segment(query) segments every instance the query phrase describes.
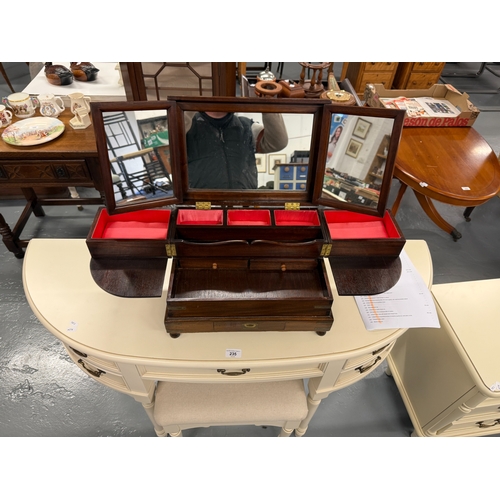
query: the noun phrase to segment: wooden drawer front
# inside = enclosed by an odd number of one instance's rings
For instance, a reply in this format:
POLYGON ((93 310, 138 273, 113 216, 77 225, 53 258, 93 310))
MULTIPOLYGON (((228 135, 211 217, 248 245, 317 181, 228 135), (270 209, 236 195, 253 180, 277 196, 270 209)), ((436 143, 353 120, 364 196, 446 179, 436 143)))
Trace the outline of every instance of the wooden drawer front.
POLYGON ((359 367, 365 367, 370 365, 376 358, 382 354, 387 355, 392 348, 395 343, 392 343, 385 346, 370 353, 347 360, 343 368, 343 372, 348 371, 355 369, 359 367))
POLYGON ((345 365, 335 384, 335 390, 352 384, 361 379, 377 368, 387 356, 395 343, 391 343, 390 345, 376 352, 375 356, 373 353, 348 360, 345 365))
POLYGON ((445 63, 441 62, 415 62, 412 67, 412 71, 419 72, 441 72, 445 65, 445 63))
MULTIPOLYGON (((479 420, 483 419, 492 418, 500 418, 500 401, 493 402, 490 400, 486 400, 482 405, 478 406, 470 411, 470 413, 465 414, 466 418, 472 417, 479 420)), ((499 430, 500 433, 500 427, 499 430)))
POLYGON ((366 62, 365 65, 365 71, 368 72, 377 72, 384 71, 393 72, 397 67, 398 63, 396 62, 366 62))
POLYGON ((280 270, 284 271, 303 270, 315 270, 318 266, 318 261, 315 259, 290 260, 257 259, 259 260, 250 260, 250 270, 280 270))
POLYGON ((228 382, 265 381, 319 377, 323 375, 326 364, 318 363, 294 364, 286 366, 264 367, 253 367, 249 365, 240 364, 236 367, 230 363, 226 364, 222 362, 220 367, 216 368, 188 367, 163 367, 149 366, 141 367, 142 378, 148 380, 207 382, 228 382))
POLYGON ((227 269, 248 268, 248 259, 223 259, 215 258, 211 259, 203 258, 187 258, 185 259, 179 259, 179 263, 180 267, 187 268, 212 269, 227 269))
POLYGON ((449 425, 438 431, 437 436, 457 435, 463 436, 468 434, 475 435, 481 435, 496 434, 500 433, 500 415, 489 414, 481 416, 469 416, 461 418, 453 422, 449 425))
POLYGON ((358 90, 356 89, 358 93, 363 92, 367 84, 375 84, 373 83, 383 84, 386 89, 390 89, 394 78, 394 72, 367 72, 363 74, 358 90))
POLYGON ((114 373, 109 369, 104 368, 105 365, 113 366, 117 370, 115 363, 109 363, 98 358, 87 356, 81 356, 75 353, 73 349, 66 346, 70 357, 81 370, 88 375, 111 388, 122 391, 130 391, 124 379, 121 375, 114 373))
POLYGON ((54 160, 52 161, 0 161, 0 181, 22 181, 45 182, 56 181, 67 182, 68 180, 77 181, 90 181, 91 177, 86 164, 84 160, 74 160, 68 161, 54 160))
POLYGON ((427 89, 438 82, 441 73, 412 73, 409 78, 406 89, 427 89))
POLYGON ((111 361, 101 359, 94 356, 88 354, 82 351, 65 344, 65 346, 71 358, 76 362, 80 359, 86 360, 94 366, 99 368, 108 372, 120 373, 119 369, 115 363, 111 361))
POLYGON ((326 332, 331 328, 333 321, 333 317, 328 317, 322 318, 318 317, 316 318, 300 318, 295 321, 283 318, 277 319, 266 319, 252 318, 238 319, 234 318, 222 319, 222 318, 217 321, 198 320, 166 319, 165 326, 168 333, 173 335, 177 334, 188 333, 248 331, 301 331, 326 332))

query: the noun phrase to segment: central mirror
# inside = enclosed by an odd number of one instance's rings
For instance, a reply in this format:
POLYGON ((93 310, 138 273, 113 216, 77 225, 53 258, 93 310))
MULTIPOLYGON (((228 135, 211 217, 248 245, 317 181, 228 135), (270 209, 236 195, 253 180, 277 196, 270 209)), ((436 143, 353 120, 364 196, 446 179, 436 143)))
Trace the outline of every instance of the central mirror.
POLYGON ((173 97, 166 101, 91 103, 92 113, 106 203, 110 214, 183 203, 210 202, 215 205, 253 206, 264 203, 268 205, 295 202, 300 204, 320 205, 380 215, 384 213, 404 116, 402 111, 348 106, 336 106, 319 99, 268 99, 215 97, 209 98, 173 97))

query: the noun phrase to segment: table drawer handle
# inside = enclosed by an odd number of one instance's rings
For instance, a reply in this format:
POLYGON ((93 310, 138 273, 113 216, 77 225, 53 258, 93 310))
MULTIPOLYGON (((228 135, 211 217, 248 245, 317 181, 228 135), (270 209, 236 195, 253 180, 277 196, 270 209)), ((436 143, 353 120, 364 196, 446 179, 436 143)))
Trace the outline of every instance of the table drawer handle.
POLYGON ((358 373, 363 373, 371 368, 377 364, 382 358, 379 356, 377 356, 377 357, 371 364, 367 366, 362 366, 355 369, 358 371, 360 372, 358 373))
POLYGON ((99 369, 93 370, 86 366, 83 360, 79 358, 78 363, 82 365, 83 369, 89 373, 89 374, 99 378, 101 375, 107 373, 104 371, 99 369))
POLYGON ((374 356, 385 350, 387 347, 387 345, 384 346, 372 352, 373 357, 374 356))
POLYGON ((252 329, 257 327, 257 324, 255 323, 247 323, 243 325, 246 328, 252 329))
POLYGON ((77 350, 74 348, 70 346, 69 347, 70 349, 79 356, 85 358, 89 356, 87 354, 77 350))
POLYGON ((476 422, 476 425, 480 428, 488 428, 493 427, 499 424, 500 424, 500 419, 496 419, 493 424, 485 424, 484 421, 482 421, 476 422))
POLYGON ((243 375, 248 372, 251 370, 249 369, 242 369, 242 371, 240 372, 226 372, 226 370, 224 369, 217 369, 217 372, 227 376, 238 376, 243 375))

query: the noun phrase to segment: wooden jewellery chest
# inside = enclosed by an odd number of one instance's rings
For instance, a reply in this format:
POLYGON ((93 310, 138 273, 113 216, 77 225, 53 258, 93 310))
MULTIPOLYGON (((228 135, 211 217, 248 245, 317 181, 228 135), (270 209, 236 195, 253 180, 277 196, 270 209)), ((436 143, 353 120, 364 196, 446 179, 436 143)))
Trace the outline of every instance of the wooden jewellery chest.
POLYGON ((169 272, 165 319, 166 330, 173 338, 185 333, 227 331, 314 331, 323 336, 333 324, 332 308, 333 298, 327 272, 330 265, 340 294, 381 293, 398 281, 400 271, 399 254, 406 241, 391 214, 385 208, 405 112, 359 107, 336 106, 323 99, 193 98, 185 97, 153 102, 91 103, 107 207, 99 210, 86 242, 91 254, 91 270, 96 282, 108 292, 125 297, 161 296, 165 273, 169 272), (289 189, 278 188, 281 164, 286 165, 295 151, 309 151, 308 162, 301 169, 302 180, 289 189))

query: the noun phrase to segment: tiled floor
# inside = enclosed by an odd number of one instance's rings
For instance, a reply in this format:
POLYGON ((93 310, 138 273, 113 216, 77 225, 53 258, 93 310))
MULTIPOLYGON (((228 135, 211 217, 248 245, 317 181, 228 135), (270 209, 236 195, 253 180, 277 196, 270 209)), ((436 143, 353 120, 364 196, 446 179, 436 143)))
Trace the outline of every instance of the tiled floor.
MULTIPOLYGON (((58 341, 42 327, 29 308, 22 287, 22 260, 18 260, 0 243, 0 436, 156 436, 150 422, 139 403, 90 379, 71 361, 58 341)), ((426 217, 412 193, 408 192, 403 199, 397 219, 407 239, 423 239, 428 243, 433 261, 435 283, 443 283, 500 277, 500 198, 496 197, 473 211, 471 223, 464 221, 461 208, 436 204, 442 215, 462 233, 462 238, 456 242, 436 226, 426 217)), ((409 436, 412 426, 394 382, 384 374, 384 366, 380 366, 363 380, 331 395, 323 401, 310 425, 306 436, 409 436)), ((67 238, 85 238, 97 207, 86 206, 82 212, 73 207, 46 207, 46 216, 42 219, 31 217, 23 235, 34 237, 67 238)), ((276 428, 243 427, 218 427, 186 431, 185 436, 276 436, 276 428)), ((496 152, 500 153, 500 112, 484 111, 474 126, 487 140, 496 152)), ((17 90, 22 90, 29 80, 26 63, 6 67, 17 90)), ((20 201, 0 200, 0 211, 7 221, 12 223, 21 213, 24 204, 20 201)), ((389 202, 390 208, 399 184, 394 180, 389 202)), ((490 95, 488 106, 500 105, 500 96, 496 96, 494 105, 490 95)), ((0 81, 2 96, 10 93, 9 89, 0 81)), ((480 90, 482 83, 478 77, 474 83, 480 90)))

